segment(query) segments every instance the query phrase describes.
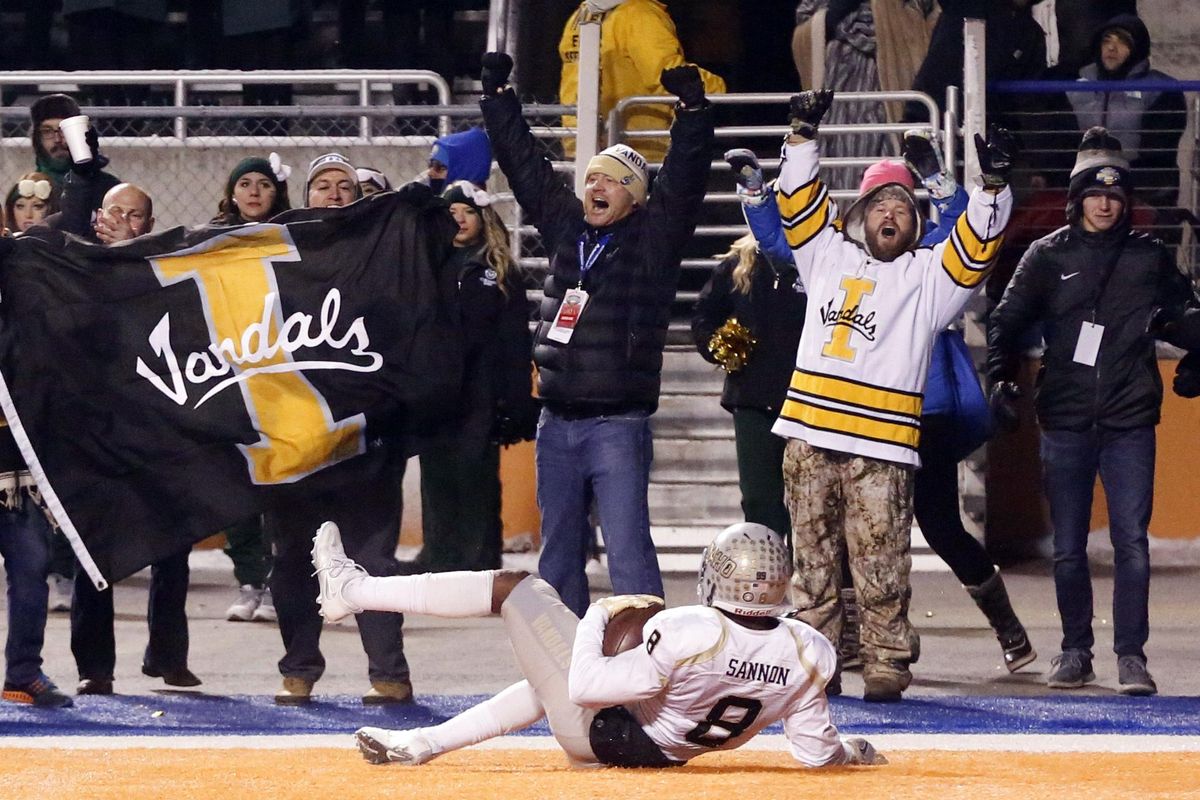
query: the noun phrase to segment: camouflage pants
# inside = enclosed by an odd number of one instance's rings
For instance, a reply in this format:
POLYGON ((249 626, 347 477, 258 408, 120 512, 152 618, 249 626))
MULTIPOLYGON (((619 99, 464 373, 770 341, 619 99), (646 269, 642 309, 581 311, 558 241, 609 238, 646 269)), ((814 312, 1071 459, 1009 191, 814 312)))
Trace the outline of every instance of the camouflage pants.
POLYGON ((840 593, 842 552, 846 549, 860 609, 860 635, 864 674, 879 670, 907 672, 916 635, 908 619, 910 588, 913 470, 899 464, 817 448, 795 438, 787 444, 783 465, 786 501, 793 525, 794 569, 792 580, 792 601, 799 610, 798 617, 838 644, 845 619, 840 593))

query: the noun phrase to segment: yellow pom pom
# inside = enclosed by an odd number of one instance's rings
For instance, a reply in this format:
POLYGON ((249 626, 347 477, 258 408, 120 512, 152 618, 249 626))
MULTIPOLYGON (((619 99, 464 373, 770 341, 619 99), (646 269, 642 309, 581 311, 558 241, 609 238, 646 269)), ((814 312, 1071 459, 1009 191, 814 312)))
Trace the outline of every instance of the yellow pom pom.
POLYGON ((721 367, 731 374, 736 372, 745 366, 757 341, 751 334, 750 330, 732 316, 714 332, 708 344, 709 351, 721 367))

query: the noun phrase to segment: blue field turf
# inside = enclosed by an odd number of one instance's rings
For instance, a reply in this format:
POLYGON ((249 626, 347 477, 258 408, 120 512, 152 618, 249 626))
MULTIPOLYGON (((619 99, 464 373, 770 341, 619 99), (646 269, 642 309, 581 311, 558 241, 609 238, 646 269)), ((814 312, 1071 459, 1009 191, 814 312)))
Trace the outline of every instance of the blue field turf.
MULTIPOLYGON (((485 697, 481 696, 431 696, 413 705, 364 707, 357 696, 333 696, 317 700, 307 707, 280 707, 268 696, 213 696, 189 692, 165 692, 147 696, 77 697, 74 709, 44 710, 12 704, 0 704, 0 736, 251 735, 346 734, 363 725, 408 728, 434 725, 485 697)), ((919 697, 883 707, 851 698, 833 699, 834 721, 844 733, 1009 734, 1132 734, 1200 735, 1200 697, 1072 697, 919 697)), ((522 732, 528 735, 549 735, 544 721, 522 732)), ((765 732, 781 733, 779 725, 765 732)))

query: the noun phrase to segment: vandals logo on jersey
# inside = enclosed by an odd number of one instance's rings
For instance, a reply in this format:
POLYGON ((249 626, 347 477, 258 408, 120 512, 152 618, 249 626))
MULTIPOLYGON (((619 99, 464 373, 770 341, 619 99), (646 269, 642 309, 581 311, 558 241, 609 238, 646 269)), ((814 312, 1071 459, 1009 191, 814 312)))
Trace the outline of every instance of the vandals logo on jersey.
POLYGON ((838 286, 841 291, 840 306, 837 297, 831 298, 820 309, 822 323, 829 333, 821 352, 823 356, 844 361, 854 361, 859 351, 852 345, 852 334, 856 333, 868 341, 875 341, 876 334, 875 311, 863 311, 862 301, 873 294, 877 284, 874 280, 864 277, 843 275, 838 286))

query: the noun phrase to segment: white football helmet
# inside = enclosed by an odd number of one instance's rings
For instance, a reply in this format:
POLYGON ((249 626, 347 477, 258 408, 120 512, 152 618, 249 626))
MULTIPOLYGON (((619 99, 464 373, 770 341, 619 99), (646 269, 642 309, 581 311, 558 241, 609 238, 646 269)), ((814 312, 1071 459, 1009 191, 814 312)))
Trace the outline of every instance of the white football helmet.
POLYGON ((792 568, 783 538, 762 524, 743 522, 732 525, 718 534, 705 550, 699 574, 698 595, 701 604, 746 616, 773 616, 783 612, 792 568))

